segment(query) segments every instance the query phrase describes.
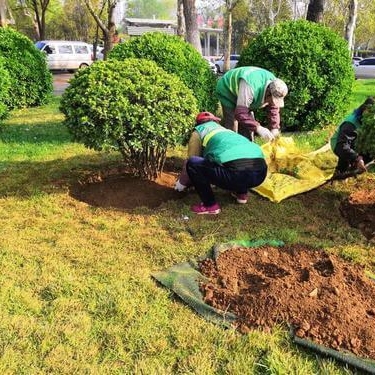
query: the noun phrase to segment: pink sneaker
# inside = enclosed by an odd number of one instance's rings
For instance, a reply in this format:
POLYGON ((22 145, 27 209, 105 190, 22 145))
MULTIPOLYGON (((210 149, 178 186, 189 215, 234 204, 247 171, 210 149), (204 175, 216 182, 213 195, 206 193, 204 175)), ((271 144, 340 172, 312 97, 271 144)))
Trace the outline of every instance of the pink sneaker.
POLYGON ((201 203, 191 206, 191 211, 197 214, 210 214, 214 215, 219 214, 221 210, 219 205, 216 202, 214 205, 210 206, 204 206, 204 205, 201 201, 201 203))
POLYGON ((242 204, 246 204, 248 199, 248 194, 246 193, 241 194, 237 193, 232 193, 232 196, 236 198, 237 202, 237 203, 242 204))

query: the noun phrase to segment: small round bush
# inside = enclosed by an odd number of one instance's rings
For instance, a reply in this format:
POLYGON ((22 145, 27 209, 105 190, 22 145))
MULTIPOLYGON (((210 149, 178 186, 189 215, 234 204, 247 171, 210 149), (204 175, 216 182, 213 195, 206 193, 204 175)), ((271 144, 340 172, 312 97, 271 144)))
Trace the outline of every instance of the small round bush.
POLYGON ((366 155, 370 156, 371 158, 375 159, 375 105, 372 105, 369 109, 364 112, 362 118, 362 123, 358 131, 358 137, 356 141, 356 150, 359 154, 366 155))
POLYGON ((6 104, 10 109, 37 106, 46 102, 52 91, 52 76, 48 69, 44 55, 35 47, 30 39, 16 31, 8 27, 9 28, 0 28, 0 57, 5 58, 5 66, 10 75, 12 95, 7 97, 6 104))
POLYGON ((172 147, 184 141, 194 126, 195 116, 198 111, 196 101, 190 89, 185 86, 177 76, 167 73, 154 62, 143 59, 127 59, 123 61, 99 61, 87 68, 76 73, 69 86, 62 96, 60 109, 66 115, 65 123, 75 140, 82 142, 88 147, 97 150, 119 150, 134 174, 146 178, 153 179, 161 172, 165 161, 167 147, 172 147))
POLYGON ((218 106, 218 100, 215 93, 216 81, 215 76, 204 59, 193 47, 178 36, 174 36, 159 32, 145 33, 139 37, 132 38, 123 43, 116 45, 109 55, 109 59, 123 60, 130 57, 137 58, 142 58, 154 61, 167 72, 176 74, 193 92, 197 100, 200 111, 209 111, 215 113, 218 106))
POLYGON ((254 65, 267 69, 286 82, 289 92, 285 100, 285 107, 282 111, 282 127, 287 128, 294 128, 298 130, 310 130, 323 127, 328 124, 337 123, 341 118, 347 109, 354 79, 354 74, 348 48, 346 41, 328 28, 318 24, 303 20, 282 22, 265 30, 246 47, 241 54, 238 66, 254 65))
POLYGON ((6 103, 8 99, 9 94, 9 90, 11 82, 9 73, 5 67, 5 63, 4 59, 0 57, 0 120, 2 120, 6 118, 8 114, 8 109, 6 103))

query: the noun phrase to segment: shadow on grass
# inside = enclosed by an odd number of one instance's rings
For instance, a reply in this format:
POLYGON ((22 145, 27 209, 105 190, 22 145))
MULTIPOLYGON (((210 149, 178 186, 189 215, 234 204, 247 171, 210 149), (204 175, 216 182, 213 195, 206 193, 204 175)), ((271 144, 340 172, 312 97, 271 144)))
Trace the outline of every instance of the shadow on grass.
POLYGON ((171 237, 179 241, 181 236, 190 236, 195 242, 226 242, 232 240, 275 239, 290 243, 300 242, 318 246, 336 246, 361 243, 366 244, 366 240, 357 229, 352 229, 340 213, 339 208, 341 201, 349 195, 351 187, 326 185, 306 193, 295 196, 278 203, 274 203, 252 192, 247 204, 239 205, 228 192, 219 189, 215 190, 216 197, 222 208, 220 215, 195 215, 190 212, 190 205, 200 200, 194 191, 181 194, 174 191, 173 186, 183 160, 175 157, 167 158, 164 181, 145 181, 129 176, 123 163, 118 154, 95 154, 81 155, 70 158, 43 162, 13 162, 0 167, 0 196, 27 199, 43 194, 64 193, 91 206, 124 211, 144 215, 158 214, 159 222, 171 237))

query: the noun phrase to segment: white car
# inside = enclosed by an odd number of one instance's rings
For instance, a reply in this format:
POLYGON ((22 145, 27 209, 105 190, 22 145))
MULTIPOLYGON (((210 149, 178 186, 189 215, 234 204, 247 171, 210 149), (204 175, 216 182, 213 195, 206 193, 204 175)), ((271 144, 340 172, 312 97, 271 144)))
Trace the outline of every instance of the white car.
POLYGON ((358 64, 354 66, 355 78, 358 79, 370 79, 368 78, 374 79, 375 77, 375 56, 373 57, 365 58, 358 62, 358 64))
POLYGON ((217 70, 216 65, 212 62, 210 58, 206 56, 203 56, 203 57, 208 63, 210 68, 215 75, 217 74, 217 70))
POLYGON ((43 40, 35 43, 36 48, 46 54, 46 59, 49 70, 67 70, 73 72, 79 69, 87 67, 93 63, 92 54, 90 49, 90 45, 84 42, 78 41, 52 40, 43 40))
MULTIPOLYGON (((218 73, 223 73, 224 71, 224 54, 221 58, 215 61, 215 65, 218 73)), ((230 55, 230 69, 236 68, 240 55, 234 54, 232 55, 230 55)))

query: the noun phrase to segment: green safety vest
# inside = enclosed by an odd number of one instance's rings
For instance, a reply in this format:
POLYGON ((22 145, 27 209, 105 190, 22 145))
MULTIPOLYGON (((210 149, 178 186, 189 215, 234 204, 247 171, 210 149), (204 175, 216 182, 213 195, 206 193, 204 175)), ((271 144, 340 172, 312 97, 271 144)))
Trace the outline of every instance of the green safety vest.
POLYGON ((250 141, 246 138, 230 130, 225 128, 213 121, 210 121, 194 127, 199 135, 202 142, 203 150, 203 156, 212 161, 222 164, 233 160, 244 159, 265 158, 261 149, 256 143, 250 141))
POLYGON ((245 80, 252 89, 253 97, 253 101, 249 107, 252 111, 259 108, 264 104, 265 92, 267 87, 272 80, 276 79, 274 74, 265 69, 256 67, 239 67, 231 70, 224 74, 217 84, 216 91, 220 101, 225 107, 231 108, 235 108, 236 106, 239 89, 239 85, 240 79, 245 80))

